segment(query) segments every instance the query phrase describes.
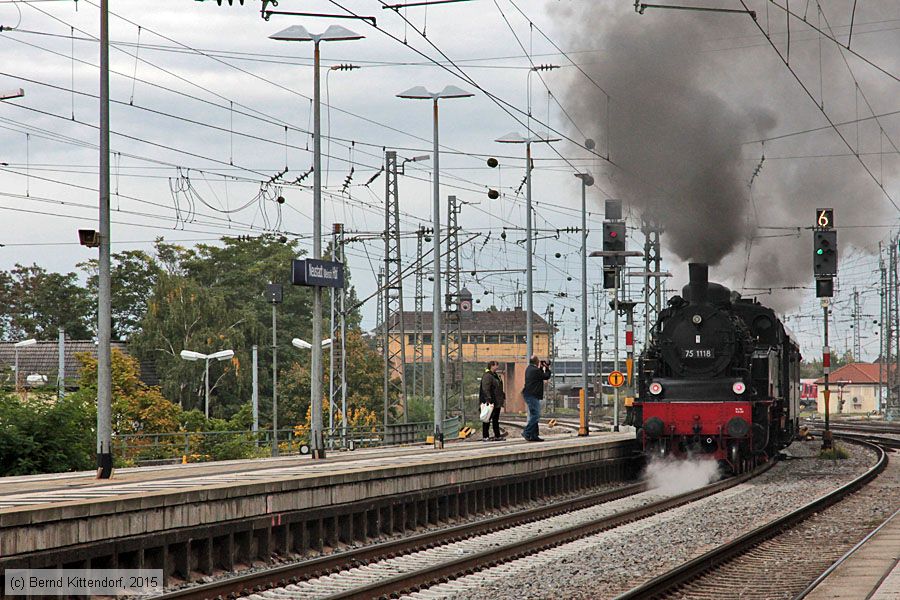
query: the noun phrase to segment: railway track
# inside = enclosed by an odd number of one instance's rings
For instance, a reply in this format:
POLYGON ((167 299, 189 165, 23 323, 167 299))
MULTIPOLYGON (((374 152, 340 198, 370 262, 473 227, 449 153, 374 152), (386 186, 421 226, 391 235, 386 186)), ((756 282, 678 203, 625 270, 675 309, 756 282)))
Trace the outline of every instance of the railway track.
POLYGON ((791 577, 782 567, 789 562, 789 556, 809 554, 811 541, 805 535, 787 535, 790 529, 810 517, 839 502, 871 481, 887 467, 888 457, 883 447, 869 442, 854 439, 853 441, 874 449, 879 455, 875 465, 855 479, 774 521, 770 522, 646 582, 618 596, 615 600, 629 600, 659 598, 688 598, 692 599, 746 597, 751 574, 756 574, 752 586, 754 598, 783 597, 786 585, 778 577, 791 577), (759 573, 766 573, 761 579, 759 573))
POLYGON ((624 510, 600 506, 567 512, 562 517, 544 519, 502 529, 492 528, 493 532, 455 541, 445 533, 437 532, 431 547, 420 545, 399 556, 365 564, 347 565, 344 569, 326 576, 311 578, 283 588, 244 596, 252 600, 291 598, 365 599, 390 596, 412 591, 539 552, 585 537, 660 513, 720 492, 740 484, 771 467, 771 462, 754 472, 726 480, 662 500, 652 501, 624 510))
POLYGON ((289 597, 298 598, 372 598, 410 591, 521 557, 659 513, 736 486, 770 467, 771 462, 752 473, 722 481, 696 490, 620 512, 606 506, 604 515, 603 504, 645 491, 648 487, 643 483, 525 511, 366 547, 320 558, 167 593, 158 598, 171 599, 228 598, 241 597, 257 600, 289 597))
POLYGON ((198 600, 212 598, 233 598, 293 583, 297 583, 377 561, 482 535, 615 500, 646 491, 647 483, 637 483, 612 490, 577 497, 545 506, 510 513, 475 522, 431 531, 397 540, 393 540, 258 572, 233 577, 223 580, 173 591, 156 597, 162 600, 198 600))

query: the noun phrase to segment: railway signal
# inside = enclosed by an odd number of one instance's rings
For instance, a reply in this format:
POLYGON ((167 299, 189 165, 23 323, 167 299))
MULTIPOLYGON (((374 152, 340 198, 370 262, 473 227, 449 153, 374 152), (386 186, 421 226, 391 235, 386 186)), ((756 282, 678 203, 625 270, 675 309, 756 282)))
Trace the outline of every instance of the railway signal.
POLYGON ((814 233, 814 274, 817 278, 824 277, 834 277, 837 273, 837 232, 833 230, 816 230, 814 233))
POLYGON ((837 232, 833 229, 834 223, 834 212, 832 208, 818 208, 816 212, 813 234, 813 269, 816 282, 816 296, 820 298, 828 298, 833 296, 833 278, 837 275, 838 259, 837 232))
POLYGON ((830 299, 833 295, 833 279, 837 274, 837 232, 833 229, 834 223, 834 213, 832 208, 817 208, 816 213, 816 219, 813 233, 814 249, 813 265, 816 282, 816 296, 822 299, 824 340, 822 360, 823 364, 824 388, 825 431, 823 435, 823 449, 830 449, 832 445, 832 437, 830 429, 830 397, 829 382, 831 355, 829 344, 829 311, 830 299))

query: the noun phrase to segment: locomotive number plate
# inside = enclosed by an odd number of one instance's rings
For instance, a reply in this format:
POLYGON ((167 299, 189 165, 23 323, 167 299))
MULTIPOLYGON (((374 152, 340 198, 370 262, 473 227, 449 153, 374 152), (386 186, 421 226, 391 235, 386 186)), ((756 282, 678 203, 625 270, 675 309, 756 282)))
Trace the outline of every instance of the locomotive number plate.
POLYGON ((714 358, 714 352, 712 348, 689 348, 687 349, 682 349, 682 358, 689 359, 695 359, 714 358))

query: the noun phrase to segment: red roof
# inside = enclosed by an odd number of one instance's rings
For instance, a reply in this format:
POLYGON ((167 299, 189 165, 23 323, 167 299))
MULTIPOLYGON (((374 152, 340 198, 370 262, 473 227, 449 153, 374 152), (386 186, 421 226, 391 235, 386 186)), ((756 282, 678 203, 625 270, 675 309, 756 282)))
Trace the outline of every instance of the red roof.
MULTIPOLYGON (((831 372, 829 379, 831 383, 844 382, 851 384, 879 384, 879 374, 883 383, 887 383, 889 370, 887 365, 882 366, 878 363, 850 363, 839 368, 831 372)), ((819 378, 815 381, 818 384, 824 383, 824 378, 819 378)))

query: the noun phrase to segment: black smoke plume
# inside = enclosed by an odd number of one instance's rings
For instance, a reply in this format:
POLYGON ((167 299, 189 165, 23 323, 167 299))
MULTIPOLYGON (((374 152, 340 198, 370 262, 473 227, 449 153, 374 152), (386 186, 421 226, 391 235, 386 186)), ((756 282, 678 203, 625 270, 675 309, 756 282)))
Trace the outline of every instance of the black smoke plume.
MULTIPOLYGON (((854 157, 783 160, 782 155, 850 153, 832 130, 765 145, 743 143, 779 132, 828 125, 747 15, 652 10, 636 15, 629 2, 587 2, 571 8, 553 4, 559 30, 569 33, 565 46, 600 48, 596 53, 579 55, 585 71, 611 95, 609 128, 606 124, 607 96, 580 74, 572 74, 565 101, 574 108, 575 120, 600 132, 598 148, 605 153, 607 140, 613 165, 606 169, 608 193, 619 197, 636 213, 662 224, 664 252, 680 276, 681 269, 673 257, 712 264, 711 278, 740 288, 812 286, 811 233, 804 230, 782 230, 769 227, 812 225, 816 206, 834 206, 840 223, 877 222, 896 217, 896 212, 854 157), (769 155, 754 176, 763 154, 769 155)), ((854 118, 854 85, 836 47, 826 42, 823 52, 825 107, 835 121, 854 118)), ((802 78, 818 91, 818 40, 795 22, 791 61, 802 78)), ((840 246, 847 249, 851 244, 870 253, 875 249, 872 232, 851 228, 840 233, 840 246)), ((861 79, 871 96, 889 98, 884 78, 861 79)), ((835 21, 844 21, 839 3, 821 4, 835 21)), ((886 181, 897 173, 897 156, 883 162, 886 181)), ((787 293, 770 302, 785 308, 797 300, 797 293, 787 293)), ((862 133, 861 151, 879 144, 878 135, 862 133)), ((783 52, 785 36, 774 38, 783 52)), ((871 21, 880 15, 857 16, 871 21)))

